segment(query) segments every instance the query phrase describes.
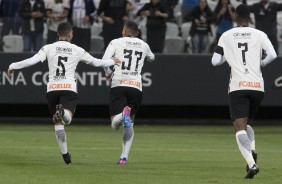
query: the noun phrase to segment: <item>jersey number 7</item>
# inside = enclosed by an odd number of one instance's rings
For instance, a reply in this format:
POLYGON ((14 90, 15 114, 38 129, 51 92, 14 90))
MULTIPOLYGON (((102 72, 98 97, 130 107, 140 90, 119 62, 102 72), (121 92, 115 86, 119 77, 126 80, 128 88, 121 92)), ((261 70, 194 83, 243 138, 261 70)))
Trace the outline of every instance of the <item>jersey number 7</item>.
POLYGON ((246 43, 238 43, 238 48, 244 47, 244 49, 242 51, 243 64, 246 65, 246 61, 245 54, 248 50, 248 44, 246 43))

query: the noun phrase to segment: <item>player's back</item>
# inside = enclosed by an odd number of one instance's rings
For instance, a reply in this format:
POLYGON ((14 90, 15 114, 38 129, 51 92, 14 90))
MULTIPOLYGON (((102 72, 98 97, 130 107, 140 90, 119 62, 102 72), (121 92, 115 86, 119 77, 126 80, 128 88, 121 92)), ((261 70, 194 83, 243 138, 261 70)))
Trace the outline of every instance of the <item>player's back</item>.
POLYGON ((261 70, 261 64, 262 50, 264 46, 264 42, 266 35, 262 32, 256 29, 248 27, 236 27, 224 33, 220 39, 219 45, 223 47, 224 56, 231 68, 231 72, 230 91, 238 90, 243 89, 253 89, 261 91, 265 90, 264 89, 263 84, 263 80, 261 70))
POLYGON ((118 58, 121 62, 121 64, 119 65, 115 65, 114 70, 114 74, 112 80, 112 87, 119 86, 129 86, 137 88, 141 90, 142 90, 141 75, 143 65, 146 57, 149 56, 153 55, 147 43, 140 39, 135 37, 124 37, 117 39, 113 40, 110 44, 115 48, 115 51, 114 56, 118 58))
POLYGON ((66 41, 58 41, 54 43, 43 47, 44 51, 46 54, 48 63, 49 71, 49 82, 51 81, 55 81, 68 80, 75 81, 75 73, 77 65, 81 58, 82 53, 85 52, 83 49, 77 46, 66 41))

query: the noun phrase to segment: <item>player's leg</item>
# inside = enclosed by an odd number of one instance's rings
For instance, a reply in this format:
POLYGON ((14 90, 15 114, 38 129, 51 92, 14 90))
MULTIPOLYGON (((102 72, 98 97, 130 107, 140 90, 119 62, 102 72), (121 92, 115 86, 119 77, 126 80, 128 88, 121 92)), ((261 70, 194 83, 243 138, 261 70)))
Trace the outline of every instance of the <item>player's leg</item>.
POLYGON ((48 103, 49 101, 49 108, 52 110, 50 111, 53 115, 53 120, 55 124, 55 133, 58 144, 64 160, 66 164, 72 163, 71 162, 71 157, 69 151, 68 151, 66 134, 65 129, 65 123, 70 124, 73 113, 75 110, 77 99, 78 98, 76 93, 69 91, 55 91, 47 93, 48 103), (58 111, 63 111, 64 115, 60 116, 60 112, 58 111), (65 116, 69 116, 70 119, 66 119, 65 116))
MULTIPOLYGON (((251 91, 249 92, 253 94, 250 95, 250 103, 249 116, 247 128, 247 134, 249 139, 251 143, 251 149, 252 155, 254 159, 255 163, 257 163, 257 154, 255 144, 255 133, 253 128, 249 125, 253 120, 257 114, 258 111, 261 103, 263 99, 264 95, 264 93, 259 91, 251 91)), ((247 165, 246 169, 247 173, 249 171, 249 167, 247 165)))
MULTIPOLYGON (((251 148, 251 143, 248 137, 247 132, 247 123, 249 115, 249 112, 250 102, 247 96, 246 91, 240 90, 241 91, 236 91, 229 93, 229 96, 230 110, 236 134, 236 141, 239 149, 243 157, 246 161, 250 169, 251 168, 255 167, 256 168, 258 173, 258 169, 252 155, 251 148)), ((255 173, 251 176, 253 177, 256 173, 255 173)))
POLYGON ((125 95, 124 94, 124 88, 122 87, 114 87, 116 88, 111 88, 110 95, 110 107, 111 121, 111 125, 113 129, 114 130, 118 130, 122 127, 123 123, 123 110, 127 103, 127 100, 125 95))
POLYGON ((131 126, 124 126, 123 136, 123 140, 122 145, 123 149, 122 153, 120 157, 120 162, 123 163, 126 161, 125 165, 127 163, 131 147, 133 142, 134 134, 134 126, 133 126, 135 119, 135 117, 137 113, 141 103, 142 99, 142 92, 137 89, 128 87, 130 88, 127 88, 127 96, 128 106, 129 106, 131 110, 130 114, 130 118, 132 123, 131 126))

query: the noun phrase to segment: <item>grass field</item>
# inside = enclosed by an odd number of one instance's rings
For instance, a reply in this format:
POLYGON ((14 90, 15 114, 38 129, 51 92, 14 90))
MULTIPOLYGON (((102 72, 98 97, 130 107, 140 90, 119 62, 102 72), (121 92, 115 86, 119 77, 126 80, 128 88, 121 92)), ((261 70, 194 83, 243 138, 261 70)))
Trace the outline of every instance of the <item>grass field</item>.
POLYGON ((135 125, 135 136, 129 160, 129 165, 119 167, 116 163, 120 155, 122 131, 113 132, 109 126, 72 125, 67 128, 68 143, 72 154, 72 164, 66 166, 62 159, 54 136, 53 125, 14 125, 0 124, 0 184, 125 184, 212 184, 216 183, 225 184, 252 183, 269 184, 282 183, 282 126, 255 126, 258 157, 258 164, 261 170, 259 174, 252 180, 244 180, 245 170, 245 162, 238 150, 232 126, 139 126, 135 125))

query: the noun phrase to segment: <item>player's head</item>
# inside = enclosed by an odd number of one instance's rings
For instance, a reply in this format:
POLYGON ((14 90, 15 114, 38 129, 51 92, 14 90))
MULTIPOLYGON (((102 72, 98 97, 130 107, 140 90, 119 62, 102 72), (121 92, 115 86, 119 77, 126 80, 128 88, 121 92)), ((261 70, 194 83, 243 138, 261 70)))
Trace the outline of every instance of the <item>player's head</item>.
POLYGON ((129 22, 126 22, 123 29, 122 34, 123 37, 129 37, 133 36, 134 37, 138 36, 138 26, 135 22, 131 21, 127 21, 129 22))
POLYGON ((236 11, 236 18, 238 26, 240 24, 246 24, 246 23, 248 24, 250 20, 250 10, 248 6, 244 4, 241 4, 237 6, 236 11))
POLYGON ((64 23, 60 23, 57 29, 57 33, 60 41, 61 38, 62 39, 68 39, 66 40, 71 41, 73 37, 73 33, 72 26, 71 24, 67 22, 62 22, 64 23))

